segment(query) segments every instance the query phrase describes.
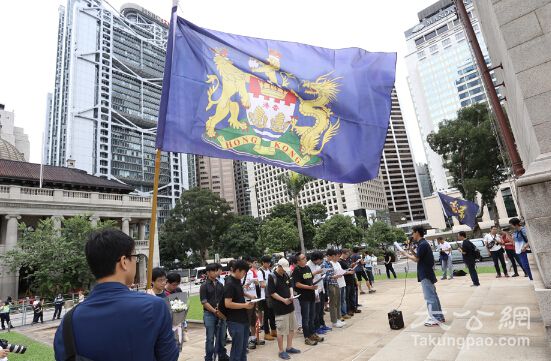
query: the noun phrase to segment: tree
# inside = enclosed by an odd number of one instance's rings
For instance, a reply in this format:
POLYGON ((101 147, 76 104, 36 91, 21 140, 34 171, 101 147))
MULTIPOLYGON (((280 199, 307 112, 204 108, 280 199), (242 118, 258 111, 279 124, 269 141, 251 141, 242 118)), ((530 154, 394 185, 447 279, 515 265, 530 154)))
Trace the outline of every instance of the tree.
POLYGON ((172 211, 170 216, 162 226, 159 238, 160 242, 160 247, 163 251, 160 257, 171 259, 182 257, 181 254, 189 250, 198 252, 203 265, 208 258, 209 250, 216 249, 219 245, 221 235, 226 231, 231 222, 230 206, 226 201, 210 190, 195 188, 184 192, 172 211), (173 250, 174 254, 166 253, 173 250))
POLYGON ((368 228, 366 237, 368 244, 372 247, 377 247, 380 245, 390 246, 393 242, 400 242, 405 241, 407 237, 404 231, 398 228, 391 226, 384 222, 375 222, 368 228))
POLYGON ((363 233, 361 229, 353 224, 352 218, 344 215, 336 214, 330 218, 320 226, 314 239, 316 246, 320 248, 326 248, 328 245, 333 244, 339 248, 346 245, 356 244, 362 242, 363 233))
POLYGON ((9 251, 2 257, 2 261, 13 271, 22 268, 26 270, 27 275, 21 278, 30 281, 30 289, 36 293, 46 296, 51 296, 60 292, 67 292, 81 288, 88 288, 94 279, 88 267, 84 252, 84 247, 90 233, 95 230, 111 227, 115 224, 111 221, 101 222, 94 228, 91 224, 88 216, 76 216, 63 221, 63 225, 60 230, 56 229, 51 219, 40 220, 35 229, 22 223, 19 228, 21 235, 16 248, 9 251))
POLYGON ((304 253, 306 252, 302 226, 301 215, 298 199, 300 193, 303 189, 305 185, 314 179, 314 178, 294 172, 287 172, 278 176, 278 180, 286 186, 287 192, 293 201, 295 208, 297 223, 298 233, 300 242, 301 252, 304 253))
POLYGON ((259 257, 263 255, 263 250, 258 243, 260 223, 259 220, 251 216, 238 216, 234 218, 232 223, 220 239, 220 253, 227 257, 228 256, 236 258, 243 256, 259 257))
MULTIPOLYGON (((482 202, 481 210, 486 204, 491 210, 496 210, 494 199, 498 190, 499 185, 507 178, 497 139, 492 128, 492 122, 488 108, 485 104, 476 104, 472 106, 460 109, 455 120, 447 120, 441 123, 437 133, 431 133, 427 138, 430 147, 446 161, 446 166, 453 178, 453 186, 459 189, 464 198, 474 202, 477 192, 481 194, 482 202)), ((494 212, 495 223, 498 224, 498 214, 494 212)))
POLYGON ((263 251, 270 253, 280 252, 284 251, 295 250, 298 248, 299 244, 297 237, 297 229, 292 224, 281 218, 267 219, 261 226, 259 234, 259 243, 263 251))
POLYGON ((303 212, 305 217, 311 222, 313 226, 318 226, 322 223, 327 219, 327 209, 325 205, 321 203, 315 203, 304 207, 303 212))

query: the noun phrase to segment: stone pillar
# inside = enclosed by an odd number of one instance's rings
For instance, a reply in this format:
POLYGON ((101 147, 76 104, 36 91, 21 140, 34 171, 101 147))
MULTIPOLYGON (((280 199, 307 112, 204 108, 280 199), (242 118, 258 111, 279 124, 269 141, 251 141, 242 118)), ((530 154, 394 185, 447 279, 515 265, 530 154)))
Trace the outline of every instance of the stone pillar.
POLYGON ((143 221, 143 220, 139 222, 138 227, 138 240, 145 240, 146 234, 146 221, 143 221))
POLYGON ((18 237, 18 221, 22 217, 18 215, 6 215, 5 217, 7 221, 6 230, 6 243, 5 241, 6 250, 10 250, 16 246, 18 237))
POLYGON ((127 217, 123 217, 125 218, 122 218, 122 226, 121 228, 122 232, 128 235, 130 234, 130 228, 129 230, 131 218, 127 217))
MULTIPOLYGON (((16 273, 12 272, 7 268, 2 267, 2 273, 0 289, 2 290, 0 296, 4 299, 9 296, 12 296, 13 298, 17 298, 18 282, 17 271, 16 273)), ((5 250, 7 251, 16 247, 18 238, 18 221, 22 218, 18 215, 9 215, 5 216, 6 221, 7 219, 6 227, 5 250)))
POLYGON ((92 216, 89 218, 91 223, 92 227, 97 227, 98 223, 100 220, 101 219, 97 216, 92 216))
POLYGON ((63 218, 63 216, 54 216, 50 217, 52 218, 54 229, 59 230, 61 229, 62 222, 63 218))

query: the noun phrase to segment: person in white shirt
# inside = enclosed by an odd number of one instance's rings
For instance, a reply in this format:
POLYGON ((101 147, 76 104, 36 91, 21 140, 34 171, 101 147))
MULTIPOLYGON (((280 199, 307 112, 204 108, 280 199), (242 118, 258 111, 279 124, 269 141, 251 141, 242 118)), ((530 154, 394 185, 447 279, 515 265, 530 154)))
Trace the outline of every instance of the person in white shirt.
POLYGON ((437 239, 438 245, 439 243, 438 249, 440 253, 440 258, 442 267, 443 275, 441 279, 443 280, 447 279, 447 274, 449 270, 449 280, 453 279, 453 265, 452 252, 451 245, 446 241, 445 241, 443 237, 438 237, 437 239))
POLYGON ((318 287, 315 291, 315 308, 314 329, 316 334, 324 334, 331 329, 325 325, 324 317, 324 309, 325 291, 324 280, 322 280, 326 271, 322 266, 324 255, 320 252, 313 252, 307 264, 310 268, 314 277, 312 282, 318 287))
MULTIPOLYGON (((262 273, 258 271, 256 264, 251 257, 244 257, 243 259, 249 264, 250 268, 245 277, 243 286, 245 295, 246 298, 251 299, 262 298, 262 294, 263 290, 260 286, 264 280, 262 277, 262 273), (257 286, 260 291, 257 293, 257 286)), ((258 318, 257 310, 258 312, 257 303, 255 306, 247 311, 249 318, 250 333, 249 340, 249 349, 255 349, 257 345, 264 345, 266 341, 257 339, 256 334, 257 334, 256 330, 257 320, 263 318, 258 318)))
POLYGON ((502 263, 501 264, 505 277, 509 277, 504 257, 505 252, 502 246, 503 242, 499 234, 496 226, 492 226, 489 234, 484 235, 484 244, 489 250, 491 254, 493 260, 497 275, 496 277, 498 278, 502 277, 500 268, 498 263, 502 263))

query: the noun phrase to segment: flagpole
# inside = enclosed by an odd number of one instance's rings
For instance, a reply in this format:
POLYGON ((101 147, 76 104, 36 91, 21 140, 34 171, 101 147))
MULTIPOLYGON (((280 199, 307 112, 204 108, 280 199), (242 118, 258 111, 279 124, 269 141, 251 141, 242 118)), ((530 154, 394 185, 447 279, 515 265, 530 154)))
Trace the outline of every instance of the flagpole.
POLYGON ((152 271, 153 267, 154 247, 155 235, 157 216, 157 207, 158 189, 160 170, 161 155, 161 151, 158 147, 156 150, 155 164, 154 179, 153 190, 151 218, 149 230, 149 254, 148 259, 147 278, 147 282, 146 289, 152 288, 152 271))
POLYGON ((45 134, 46 133, 42 132, 42 145, 41 158, 40 167, 39 184, 39 188, 41 189, 43 185, 43 173, 44 155, 44 148, 45 140, 44 138, 45 134))

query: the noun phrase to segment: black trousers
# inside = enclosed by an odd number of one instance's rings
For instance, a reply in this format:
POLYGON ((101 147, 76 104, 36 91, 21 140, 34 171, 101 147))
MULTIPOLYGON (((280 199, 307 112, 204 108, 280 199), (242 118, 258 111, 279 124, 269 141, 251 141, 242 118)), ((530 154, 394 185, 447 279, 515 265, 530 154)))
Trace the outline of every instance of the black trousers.
POLYGON ((55 309, 54 312, 53 319, 56 319, 56 316, 59 319, 61 315, 62 309, 62 304, 58 305, 54 305, 55 309))
POLYGON ((1 326, 3 330, 4 328, 5 330, 5 322, 8 329, 10 326, 10 317, 9 313, 0 313, 1 326))
POLYGON ((276 330, 275 315, 272 308, 269 308, 266 303, 266 301, 263 301, 265 306, 263 312, 264 310, 263 321, 263 327, 265 334, 269 334, 270 330, 275 332, 276 330))
POLYGON ((38 323, 40 319, 41 324, 42 322, 43 324, 43 312, 39 312, 41 313, 34 313, 33 318, 33 322, 31 323, 38 323))
POLYGON ((323 292, 319 294, 320 302, 316 302, 315 305, 316 313, 314 321, 314 329, 316 330, 323 326, 326 326, 324 320, 324 305, 325 295, 323 292))
POLYGON ((348 285, 347 283, 346 288, 346 294, 347 312, 350 313, 354 312, 357 308, 356 299, 355 293, 356 295, 356 288, 355 284, 353 285, 348 285))
POLYGON ((492 251, 490 252, 493 260, 495 269, 496 269, 497 275, 501 275, 499 264, 500 262, 503 269, 503 273, 506 275, 508 274, 504 257, 504 252, 501 250, 497 251, 492 251))
POLYGON ((386 271, 387 277, 388 278, 390 279, 390 271, 393 274, 395 279, 397 278, 395 271, 394 271, 392 263, 388 263, 390 264, 385 264, 386 271))
POLYGON ((479 280, 474 261, 471 262, 465 261, 465 263, 468 269, 469 273, 469 274, 474 285, 478 286, 480 285, 479 280))
POLYGON ((519 255, 516 254, 515 250, 507 250, 506 248, 505 252, 506 251, 508 257, 512 264, 514 272, 514 274, 518 274, 517 267, 517 261, 518 263, 518 264, 525 274, 527 274, 526 273, 523 268, 519 258, 519 255))

